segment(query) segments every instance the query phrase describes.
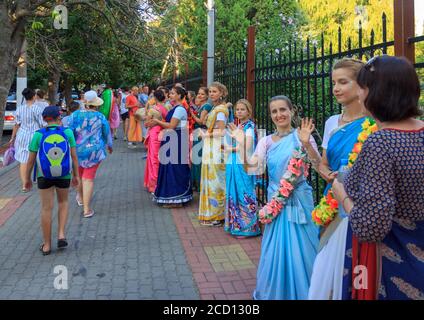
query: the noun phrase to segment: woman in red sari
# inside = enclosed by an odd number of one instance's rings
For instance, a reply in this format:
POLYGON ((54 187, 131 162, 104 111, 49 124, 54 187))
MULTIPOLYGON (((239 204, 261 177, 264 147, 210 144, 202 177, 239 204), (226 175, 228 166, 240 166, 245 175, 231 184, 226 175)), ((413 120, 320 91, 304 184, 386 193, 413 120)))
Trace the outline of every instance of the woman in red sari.
MULTIPOLYGON (((155 125, 148 130, 147 136, 144 143, 147 149, 147 158, 144 175, 144 186, 150 193, 154 193, 156 188, 158 175, 159 165, 159 161, 158 156, 161 143, 160 136, 160 132, 162 131, 162 127, 158 125, 155 125)), ((147 114, 147 120, 155 118, 159 120, 165 119, 168 112, 164 105, 165 101, 165 96, 162 90, 156 90, 154 93, 154 97, 157 103, 151 107, 147 114)))

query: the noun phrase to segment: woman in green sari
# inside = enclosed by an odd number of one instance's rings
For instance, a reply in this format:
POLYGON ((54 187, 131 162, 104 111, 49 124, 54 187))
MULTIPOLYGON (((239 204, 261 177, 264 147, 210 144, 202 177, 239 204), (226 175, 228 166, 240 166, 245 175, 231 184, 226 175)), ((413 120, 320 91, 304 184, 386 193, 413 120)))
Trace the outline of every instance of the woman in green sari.
POLYGON ((190 109, 194 122, 193 140, 192 157, 191 162, 192 160, 191 174, 192 172, 192 183, 193 187, 196 191, 200 191, 201 167, 202 152, 203 146, 203 141, 200 136, 202 129, 207 129, 205 124, 207 115, 211 111, 213 107, 208 101, 208 97, 209 93, 207 87, 200 87, 195 101, 198 108, 196 111, 190 109))
POLYGON ((199 219, 202 225, 220 226, 225 218, 225 170, 224 153, 222 149, 225 130, 229 115, 229 111, 225 101, 228 94, 227 88, 219 82, 213 82, 209 88, 209 97, 212 103, 213 108, 207 117, 206 122, 207 131, 202 136, 203 142, 200 189, 199 219))

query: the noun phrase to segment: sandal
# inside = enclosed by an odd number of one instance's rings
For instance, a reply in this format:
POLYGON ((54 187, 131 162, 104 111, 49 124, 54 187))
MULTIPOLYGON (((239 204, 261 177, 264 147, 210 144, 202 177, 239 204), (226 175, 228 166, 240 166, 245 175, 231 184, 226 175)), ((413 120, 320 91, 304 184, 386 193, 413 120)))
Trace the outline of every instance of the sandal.
POLYGON ((76 194, 76 199, 77 205, 81 207, 82 205, 83 207, 83 202, 79 200, 78 194, 77 196, 76 194))
POLYGON ((94 214, 94 210, 90 210, 87 214, 83 213, 83 217, 86 218, 91 218, 94 214))
POLYGON ((66 248, 68 246, 68 242, 67 242, 66 238, 62 238, 64 239, 58 239, 57 243, 57 247, 60 249, 66 248))
POLYGON ((23 193, 27 193, 30 191, 28 189, 24 188, 22 188, 21 191, 23 193))
POLYGON ((218 226, 216 227, 221 226, 223 225, 223 222, 218 220, 216 220, 212 222, 212 226, 218 226))
POLYGON ((200 221, 200 224, 204 226, 213 226, 212 222, 208 221, 200 221))
POLYGON ((42 252, 43 256, 46 256, 50 254, 51 252, 51 250, 45 251, 43 250, 44 246, 44 243, 40 246, 39 250, 42 252))

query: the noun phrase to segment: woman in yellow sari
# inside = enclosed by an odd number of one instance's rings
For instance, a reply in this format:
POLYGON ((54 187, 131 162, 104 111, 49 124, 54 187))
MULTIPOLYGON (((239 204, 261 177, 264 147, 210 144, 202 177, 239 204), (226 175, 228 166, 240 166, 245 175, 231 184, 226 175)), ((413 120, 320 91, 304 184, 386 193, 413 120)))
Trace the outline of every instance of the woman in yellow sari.
POLYGON ((213 82, 209 88, 209 97, 212 103, 213 107, 206 120, 207 131, 203 135, 204 146, 203 147, 200 192, 199 219, 202 225, 221 226, 225 217, 225 170, 224 153, 222 148, 225 129, 229 115, 229 111, 225 101, 228 94, 227 88, 219 82, 213 82))

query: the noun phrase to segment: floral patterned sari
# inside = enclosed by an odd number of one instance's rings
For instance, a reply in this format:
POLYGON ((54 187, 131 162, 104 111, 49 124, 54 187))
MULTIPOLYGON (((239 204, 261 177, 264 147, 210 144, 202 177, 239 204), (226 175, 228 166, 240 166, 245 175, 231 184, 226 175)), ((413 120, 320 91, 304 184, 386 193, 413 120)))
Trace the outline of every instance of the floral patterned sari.
MULTIPOLYGON (((200 191, 199 220, 208 222, 225 220, 225 165, 223 152, 221 148, 223 137, 205 137, 203 146, 200 191)), ((206 125, 209 133, 212 133, 214 129, 218 114, 222 112, 228 119, 229 113, 228 108, 224 105, 217 105, 208 115, 206 125)))

